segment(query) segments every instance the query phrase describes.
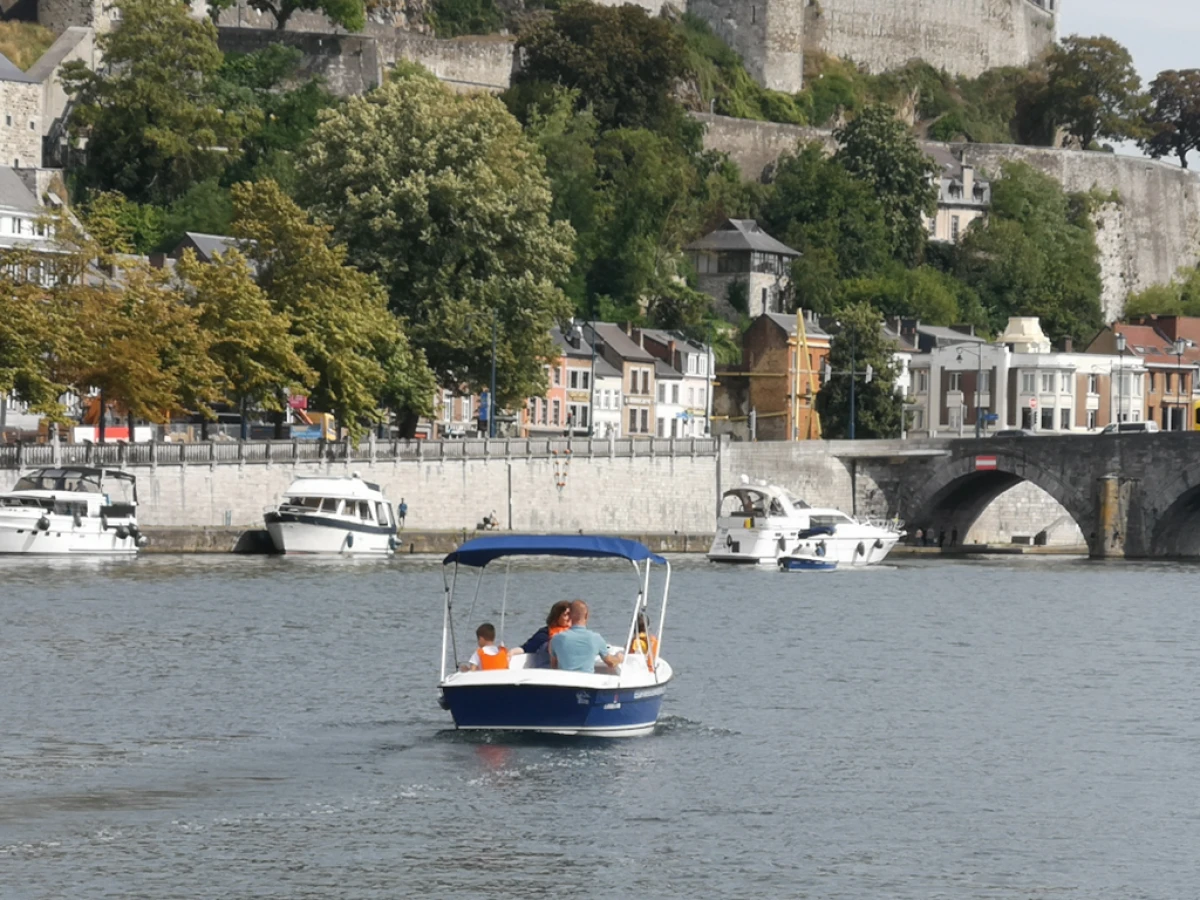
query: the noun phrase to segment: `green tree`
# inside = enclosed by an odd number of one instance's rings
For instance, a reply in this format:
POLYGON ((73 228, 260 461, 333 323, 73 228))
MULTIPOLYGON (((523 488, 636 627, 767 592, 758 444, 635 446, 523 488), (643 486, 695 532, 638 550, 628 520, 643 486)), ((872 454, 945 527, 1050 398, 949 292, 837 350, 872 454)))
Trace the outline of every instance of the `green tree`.
POLYGON ((471 34, 492 34, 498 32, 504 24, 504 15, 497 7, 494 0, 433 0, 431 21, 438 37, 449 38, 471 34))
POLYGON ((1180 270, 1176 277, 1168 284, 1153 285, 1141 292, 1131 294, 1126 300, 1124 314, 1128 318, 1136 316, 1161 315, 1200 316, 1200 268, 1191 267, 1180 270))
POLYGON ((839 147, 834 157, 850 174, 867 185, 881 206, 890 233, 893 256, 909 265, 921 259, 928 232, 926 222, 936 209, 937 193, 933 178, 937 171, 932 161, 919 147, 910 131, 896 118, 893 110, 877 105, 866 108, 853 120, 835 132, 839 147))
POLYGON ((870 185, 865 181, 850 174, 840 161, 829 158, 820 143, 809 143, 782 158, 778 165, 772 194, 765 207, 764 216, 768 231, 803 254, 794 267, 798 299, 804 306, 824 312, 832 311, 838 281, 875 273, 890 259, 893 243, 883 207, 870 185))
POLYGON ((75 103, 69 120, 73 140, 87 142, 85 163, 72 173, 79 187, 119 191, 134 202, 169 203, 196 182, 219 175, 229 161, 237 157, 241 137, 257 123, 254 110, 224 111, 214 102, 209 86, 222 61, 212 21, 192 18, 186 5, 175 0, 120 0, 121 23, 115 30, 96 38, 106 66, 95 72, 80 60, 64 65, 62 84, 75 103))
POLYGON ((683 112, 674 95, 675 87, 688 73, 686 42, 665 19, 650 17, 642 8, 632 5, 606 7, 588 3, 566 4, 551 15, 534 20, 517 41, 525 63, 513 81, 518 94, 530 84, 560 85, 578 92, 578 109, 591 107, 603 131, 612 128, 644 128, 677 135, 683 129, 695 140, 700 135, 697 129, 687 127, 683 112))
POLYGON ((379 89, 323 116, 300 163, 302 190, 319 218, 332 225, 335 238, 347 245, 352 263, 380 278, 389 291, 392 309, 409 323, 410 332, 443 385, 483 387, 490 377, 492 321, 497 322, 498 397, 506 404, 540 393, 544 386, 543 362, 554 355, 548 329, 571 316, 571 306, 559 285, 570 272, 574 234, 568 223, 550 221, 552 200, 541 154, 499 100, 482 94, 457 95, 427 74, 410 70, 400 72, 379 89))
POLYGON ((1004 163, 1001 176, 993 181, 992 207, 987 228, 970 228, 960 247, 956 274, 977 293, 989 316, 992 330, 1000 331, 1010 316, 1040 316, 1045 331, 1053 339, 1069 335, 1079 341, 1090 338, 1101 325, 1101 288, 1098 255, 1088 198, 1067 195, 1058 182, 1023 163, 1004 163))
POLYGON ((70 347, 64 344, 66 335, 56 317, 58 309, 48 291, 35 281, 28 281, 17 274, 37 269, 40 260, 25 250, 10 250, 0 253, 0 290, 5 298, 4 315, 0 317, 0 392, 25 402, 35 411, 61 418, 63 411, 57 399, 67 390, 67 386, 52 377, 48 363, 70 347))
MULTIPOLYGON (((298 11, 307 11, 321 13, 328 17, 333 23, 353 32, 359 31, 365 26, 365 9, 363 0, 248 0, 250 7, 262 13, 271 15, 274 19, 278 30, 283 30, 294 13, 298 11)), ((210 0, 209 4, 215 13, 234 6, 234 0, 210 0)))
POLYGON ((200 263, 189 248, 178 262, 176 273, 185 288, 187 301, 197 314, 197 325, 208 336, 208 356, 221 367, 228 398, 245 413, 250 406, 272 412, 283 412, 289 392, 300 391, 314 382, 315 374, 298 354, 289 315, 273 308, 270 300, 257 284, 245 257, 236 250, 221 254, 211 264, 200 263))
POLYGON ((904 403, 895 390, 896 368, 893 356, 894 348, 888 344, 882 332, 883 318, 874 307, 865 302, 846 305, 839 314, 837 332, 830 344, 830 367, 835 374, 821 387, 816 402, 824 436, 831 439, 849 438, 851 434, 851 385, 853 380, 855 398, 854 409, 854 437, 858 439, 879 439, 900 437, 904 403), (864 379, 868 365, 873 370, 870 383, 864 379))
POLYGON ((110 252, 146 254, 159 248, 164 238, 164 217, 162 209, 151 204, 135 204, 118 191, 92 191, 81 206, 80 213, 86 229, 99 246, 110 252))
POLYGON ((386 291, 377 279, 347 264, 345 247, 332 241, 329 227, 312 223, 302 209, 272 181, 236 184, 232 190, 234 208, 233 235, 245 241, 245 252, 257 269, 257 282, 277 315, 287 318, 296 354, 315 375, 310 394, 313 407, 333 413, 356 437, 366 424, 380 420, 379 409, 389 402, 406 402, 408 407, 393 407, 403 423, 430 411, 435 384, 422 354, 409 346, 403 324, 388 312, 386 291))
POLYGON ((1147 134, 1139 141, 1139 146, 1154 159, 1175 154, 1183 168, 1188 169, 1188 154, 1200 149, 1200 69, 1162 71, 1150 85, 1149 98, 1150 106, 1145 121, 1147 134))
POLYGON ((1128 49, 1108 37, 1085 37, 1074 35, 1062 40, 1047 58, 1046 102, 1053 120, 1075 138, 1083 149, 1089 149, 1098 138, 1120 140, 1138 136, 1141 113, 1144 103, 1140 80, 1128 49))
POLYGON ((931 325, 973 324, 987 327, 987 317, 974 291, 953 277, 929 266, 907 269, 895 263, 873 276, 851 280, 842 285, 840 304, 869 303, 886 316, 912 317, 931 325))

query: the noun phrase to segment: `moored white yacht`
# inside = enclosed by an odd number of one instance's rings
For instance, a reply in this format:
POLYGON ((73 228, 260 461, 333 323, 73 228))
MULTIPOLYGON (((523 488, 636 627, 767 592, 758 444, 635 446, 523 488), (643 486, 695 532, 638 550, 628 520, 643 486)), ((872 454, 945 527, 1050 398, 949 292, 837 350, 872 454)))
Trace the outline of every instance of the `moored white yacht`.
POLYGON ((761 481, 752 484, 743 475, 743 483, 724 494, 717 522, 717 531, 707 558, 718 563, 776 564, 780 557, 796 556, 829 561, 840 567, 860 567, 881 563, 904 533, 893 523, 877 524, 857 520, 836 509, 812 507, 793 496, 784 488, 761 481))
POLYGON ((134 556, 147 540, 140 533, 136 518, 136 480, 133 475, 116 470, 86 467, 64 466, 36 469, 21 477, 10 491, 0 493, 0 554, 22 554, 44 556, 134 556))
POLYGON ((352 477, 303 477, 292 481, 278 507, 268 510, 264 517, 267 530, 276 549, 281 553, 294 554, 390 555, 395 551, 397 530, 395 514, 378 485, 363 481, 356 472, 352 477))

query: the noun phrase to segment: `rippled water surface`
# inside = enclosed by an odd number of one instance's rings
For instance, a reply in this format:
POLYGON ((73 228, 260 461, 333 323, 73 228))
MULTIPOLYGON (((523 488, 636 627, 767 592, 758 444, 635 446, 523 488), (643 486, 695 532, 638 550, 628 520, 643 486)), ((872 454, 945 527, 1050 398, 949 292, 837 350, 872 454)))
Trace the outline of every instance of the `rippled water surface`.
MULTIPOLYGON (((1121 900, 1195 897, 1200 823, 1200 620, 1195 568, 1037 560, 961 563, 898 563, 894 568, 823 575, 720 569, 693 560, 678 563, 663 650, 678 672, 654 737, 607 743, 455 735, 434 694, 440 633, 440 567, 428 559, 363 564, 224 557, 60 565, 15 560, 0 567, 0 898, 237 898, 551 897, 1076 898, 1121 900)), ((512 573, 509 638, 521 640, 555 598, 617 594, 631 605, 632 576, 623 568, 555 566, 512 573)), ((462 618, 497 619, 502 576, 462 618)), ((617 612, 598 608, 592 624, 619 641, 617 612)))

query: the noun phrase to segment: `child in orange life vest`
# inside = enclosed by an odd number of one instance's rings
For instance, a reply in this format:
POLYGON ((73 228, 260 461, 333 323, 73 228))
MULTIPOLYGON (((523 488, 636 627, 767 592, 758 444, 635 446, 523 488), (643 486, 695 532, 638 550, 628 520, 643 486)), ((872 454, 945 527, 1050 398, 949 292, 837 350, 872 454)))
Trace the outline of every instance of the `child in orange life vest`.
POLYGON ((484 623, 477 628, 476 632, 478 648, 467 663, 460 666, 461 671, 494 670, 508 669, 509 664, 509 651, 502 646, 496 646, 495 642, 496 638, 495 627, 490 623, 484 623))
POLYGON ((638 612, 636 632, 629 649, 629 653, 641 653, 646 655, 648 668, 653 670, 658 650, 658 638, 648 634, 648 622, 644 613, 638 612))

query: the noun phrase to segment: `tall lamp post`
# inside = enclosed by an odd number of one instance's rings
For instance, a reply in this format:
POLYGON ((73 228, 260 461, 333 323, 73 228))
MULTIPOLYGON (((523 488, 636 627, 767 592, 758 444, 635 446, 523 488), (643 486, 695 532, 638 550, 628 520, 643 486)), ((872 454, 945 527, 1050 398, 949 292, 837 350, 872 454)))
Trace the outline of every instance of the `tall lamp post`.
POLYGON ((833 375, 848 375, 850 379, 850 390, 849 399, 850 409, 849 432, 849 440, 856 440, 856 407, 857 403, 856 390, 857 376, 864 375, 864 385, 872 382, 874 374, 873 366, 868 363, 862 372, 857 370, 856 357, 856 339, 852 331, 851 336, 851 352, 850 369, 845 371, 833 371, 827 356, 824 369, 824 383, 828 383, 833 375))
POLYGON ((1184 430, 1186 421, 1186 406, 1184 396, 1184 373, 1182 367, 1182 358, 1188 343, 1181 337, 1177 337, 1174 342, 1173 349, 1177 359, 1177 395, 1180 411, 1173 430, 1184 430))
POLYGON ((1116 417, 1117 427, 1117 433, 1120 434, 1120 424, 1122 420, 1122 416, 1124 387, 1124 373, 1123 356, 1127 345, 1126 336, 1122 333, 1118 332, 1116 336, 1116 344, 1119 356, 1119 369, 1117 399, 1117 413, 1116 417))
POLYGON ((957 362, 963 362, 963 352, 975 353, 977 360, 977 377, 974 394, 975 422, 975 438, 979 439, 982 435, 982 424, 980 400, 982 376, 982 348, 971 348, 959 347, 957 355, 957 362))

